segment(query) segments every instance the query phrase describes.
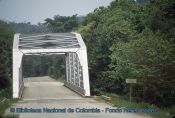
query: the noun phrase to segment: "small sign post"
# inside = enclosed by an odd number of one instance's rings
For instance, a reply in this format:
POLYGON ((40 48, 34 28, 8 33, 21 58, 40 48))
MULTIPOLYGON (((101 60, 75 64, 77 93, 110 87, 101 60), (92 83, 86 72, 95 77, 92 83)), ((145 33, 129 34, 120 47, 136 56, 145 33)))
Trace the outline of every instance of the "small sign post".
POLYGON ((126 79, 126 83, 129 83, 130 85, 130 91, 129 98, 130 96, 130 101, 131 103, 132 95, 132 84, 137 83, 137 80, 135 79, 126 79))

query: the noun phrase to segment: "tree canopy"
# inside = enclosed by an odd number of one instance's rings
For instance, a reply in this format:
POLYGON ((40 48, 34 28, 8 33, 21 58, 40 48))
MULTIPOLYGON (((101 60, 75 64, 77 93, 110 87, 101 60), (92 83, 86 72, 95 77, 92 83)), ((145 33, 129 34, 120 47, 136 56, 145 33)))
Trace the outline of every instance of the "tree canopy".
POLYGON ((11 95, 11 79, 12 73, 11 75, 12 70, 11 72, 12 68, 11 70, 12 61, 11 56, 12 58, 12 53, 11 49, 12 49, 13 38, 14 30, 5 22, 0 20, 0 98, 3 94, 3 96, 10 97, 11 95))
POLYGON ((115 93, 122 95, 128 95, 128 86, 125 82, 125 79, 130 78, 134 78, 138 80, 138 82, 134 87, 134 97, 141 100, 160 106, 169 106, 174 105, 175 101, 175 79, 174 81, 175 73, 175 35, 174 37, 175 31, 175 7, 175 1, 169 0, 150 0, 143 4, 138 4, 137 2, 130 0, 115 0, 107 8, 100 7, 93 12, 87 15, 81 26, 76 30, 81 33, 85 41, 88 48, 89 65, 90 69, 91 92, 94 94, 100 94, 100 91, 103 91, 115 93))
POLYGON ((73 30, 74 28, 78 27, 78 20, 77 15, 68 16, 64 16, 56 15, 56 17, 55 15, 53 19, 47 18, 46 20, 45 18, 45 23, 49 29, 53 32, 69 32, 73 30))

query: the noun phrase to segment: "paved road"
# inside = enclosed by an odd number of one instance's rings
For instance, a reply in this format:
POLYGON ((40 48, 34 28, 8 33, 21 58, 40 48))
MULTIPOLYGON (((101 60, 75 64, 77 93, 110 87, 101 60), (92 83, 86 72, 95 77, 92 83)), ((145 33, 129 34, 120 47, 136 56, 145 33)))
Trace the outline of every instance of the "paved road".
MULTIPOLYGON (((24 108, 31 109, 41 111, 41 113, 21 113, 19 114, 20 118, 150 118, 149 116, 141 114, 129 113, 105 113, 106 108, 114 108, 111 106, 103 102, 97 101, 92 98, 85 98, 72 91, 64 86, 63 83, 56 81, 55 80, 51 78, 46 76, 47 77, 39 77, 25 78, 25 88, 23 93, 22 100, 21 100, 12 106, 11 107, 11 108, 15 108, 16 111, 18 109, 16 108, 21 108, 26 109, 24 108), (78 111, 80 110, 76 108, 84 109, 82 108, 88 109, 99 108, 97 109, 104 110, 100 113, 76 113, 76 111, 73 112, 75 113, 68 113, 67 110, 70 108, 78 111), (63 113, 43 113, 44 109, 51 112, 58 110, 56 111, 63 112, 63 113), (64 112, 66 109, 66 113, 65 114, 64 112)), ((5 112, 9 113, 11 109, 9 109, 5 112)))

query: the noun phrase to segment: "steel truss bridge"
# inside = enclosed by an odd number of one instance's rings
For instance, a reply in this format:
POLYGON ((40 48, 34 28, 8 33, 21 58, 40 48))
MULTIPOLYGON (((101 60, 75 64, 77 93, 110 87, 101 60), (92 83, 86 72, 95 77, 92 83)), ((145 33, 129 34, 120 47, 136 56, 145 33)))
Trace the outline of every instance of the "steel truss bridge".
POLYGON ((13 50, 13 98, 20 98, 20 95, 21 97, 24 86, 24 85, 22 73, 22 64, 23 56, 26 55, 64 55, 66 71, 65 74, 66 75, 64 83, 65 86, 85 96, 90 96, 89 74, 88 70, 87 49, 83 40, 80 34, 73 32, 71 33, 57 33, 41 34, 23 35, 18 33, 14 35, 13 50))

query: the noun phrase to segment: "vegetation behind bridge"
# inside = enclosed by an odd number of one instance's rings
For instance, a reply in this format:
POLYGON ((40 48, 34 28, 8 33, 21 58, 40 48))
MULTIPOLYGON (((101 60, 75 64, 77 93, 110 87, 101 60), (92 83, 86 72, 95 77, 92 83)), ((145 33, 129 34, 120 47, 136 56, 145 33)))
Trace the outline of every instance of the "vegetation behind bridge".
POLYGON ((6 22, 2 21, 0 21, 0 100, 5 97, 10 97, 12 93, 11 90, 12 86, 11 85, 12 79, 11 81, 12 71, 12 67, 11 69, 12 61, 12 51, 13 39, 14 31, 6 22))
POLYGON ((100 94, 102 90, 111 93, 115 93, 126 97, 129 93, 129 86, 125 83, 125 79, 130 78, 137 79, 138 83, 134 85, 133 91, 133 96, 139 101, 143 101, 160 106, 171 106, 175 104, 175 60, 175 7, 175 2, 171 0, 149 0, 149 2, 143 4, 139 4, 133 1, 129 0, 116 0, 111 3, 107 8, 102 7, 96 8, 93 13, 88 14, 82 24, 77 31, 81 33, 85 41, 88 48, 89 67, 90 71, 91 91, 92 94, 100 94))

